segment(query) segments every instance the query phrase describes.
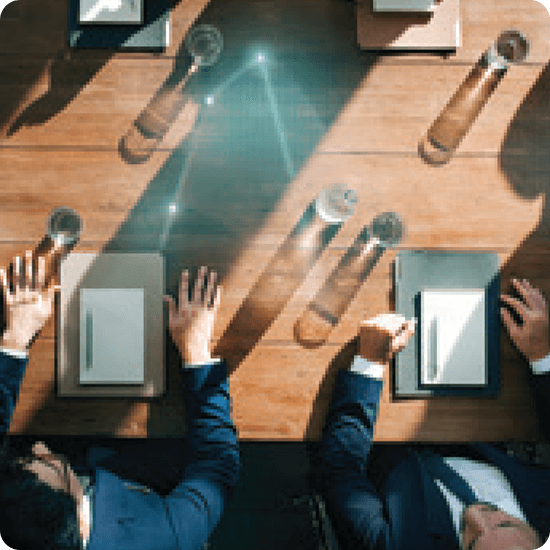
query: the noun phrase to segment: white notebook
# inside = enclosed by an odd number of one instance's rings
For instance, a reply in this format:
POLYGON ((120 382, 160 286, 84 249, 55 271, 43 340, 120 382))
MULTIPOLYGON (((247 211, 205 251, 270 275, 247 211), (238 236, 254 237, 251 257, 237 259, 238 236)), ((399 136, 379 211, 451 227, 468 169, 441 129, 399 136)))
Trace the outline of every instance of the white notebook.
POLYGON ((117 288, 119 289, 80 289, 80 384, 144 384, 144 356, 145 352, 144 333, 144 289, 117 288))
POLYGON ((428 289, 421 291, 421 383, 429 385, 482 385, 487 384, 485 291, 481 289, 428 289))

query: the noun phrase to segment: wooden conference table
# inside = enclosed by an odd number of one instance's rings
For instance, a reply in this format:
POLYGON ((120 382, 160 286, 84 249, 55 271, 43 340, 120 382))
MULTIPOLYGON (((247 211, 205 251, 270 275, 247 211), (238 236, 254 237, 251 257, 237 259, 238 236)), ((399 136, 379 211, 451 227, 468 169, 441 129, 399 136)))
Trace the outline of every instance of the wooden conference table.
MULTIPOLYGON (((356 5, 340 0, 312 0, 273 2, 223 0, 178 2, 172 7, 172 42, 164 53, 67 50, 65 3, 20 1, 9 17, 0 19, 0 124, 12 120, 12 133, 0 140, 0 265, 8 265, 12 258, 41 241, 48 212, 61 205, 75 208, 84 220, 84 232, 75 252, 122 251, 156 252, 166 217, 166 200, 177 188, 182 215, 173 223, 165 249, 168 292, 175 292, 181 268, 209 264, 220 272, 225 290, 215 334, 216 341, 237 321, 230 380, 234 417, 242 440, 319 440, 337 369, 350 359, 359 320, 393 308, 392 264, 399 249, 496 250, 501 260, 503 289, 508 289, 510 275, 526 277, 550 297, 550 218, 546 204, 550 185, 550 68, 550 17, 542 5, 531 0, 461 0, 463 41, 455 55, 388 55, 358 50, 356 5), (317 193, 335 182, 356 188, 360 197, 355 213, 342 227, 307 273, 293 283, 296 289, 260 334, 254 333, 253 318, 239 319, 238 310, 317 193), (218 69, 211 71, 151 159, 141 165, 124 162, 118 151, 119 139, 171 72, 180 43, 194 21, 215 23, 224 34, 225 46, 218 69), (527 61, 510 69, 448 166, 435 168, 424 163, 417 154, 418 141, 488 45, 508 27, 526 32, 532 45, 527 61), (384 254, 323 346, 307 350, 294 341, 293 325, 361 229, 385 210, 399 212, 407 229, 399 248, 384 254), (266 54, 265 69, 243 68, 247 55, 266 54), (33 84, 50 58, 51 82, 41 88, 33 84), (200 101, 209 83, 218 85, 213 105, 200 101), (12 116, 28 92, 35 100, 13 120, 12 116)), ((56 330, 53 318, 33 345, 11 429, 13 433, 142 437, 180 437, 185 431, 176 352, 167 342, 167 394, 154 400, 60 398, 55 395, 56 330)), ((414 441, 529 440, 538 438, 526 365, 502 332, 502 387, 498 399, 395 399, 386 383, 375 434, 377 441, 414 441)), ((274 281, 264 292, 267 303, 280 289, 274 281)))

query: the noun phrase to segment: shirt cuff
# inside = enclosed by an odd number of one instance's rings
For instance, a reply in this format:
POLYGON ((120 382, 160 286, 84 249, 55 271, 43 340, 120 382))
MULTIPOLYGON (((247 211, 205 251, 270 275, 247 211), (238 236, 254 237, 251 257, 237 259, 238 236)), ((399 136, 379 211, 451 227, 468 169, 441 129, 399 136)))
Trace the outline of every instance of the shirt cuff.
POLYGON ((353 361, 349 371, 379 380, 383 380, 385 369, 385 365, 380 363, 372 362, 363 357, 359 355, 356 355, 353 360, 353 361))
POLYGON ((19 350, 15 350, 6 348, 0 348, 0 351, 14 357, 22 359, 27 359, 29 356, 28 352, 24 352, 19 350))
POLYGON ((537 361, 530 363, 532 371, 535 375, 538 374, 546 374, 550 373, 550 354, 545 357, 537 361))
POLYGON ((216 364, 222 361, 222 359, 220 358, 212 358, 210 361, 198 363, 190 364, 188 363, 184 364, 183 368, 189 369, 200 368, 206 365, 211 365, 216 364))

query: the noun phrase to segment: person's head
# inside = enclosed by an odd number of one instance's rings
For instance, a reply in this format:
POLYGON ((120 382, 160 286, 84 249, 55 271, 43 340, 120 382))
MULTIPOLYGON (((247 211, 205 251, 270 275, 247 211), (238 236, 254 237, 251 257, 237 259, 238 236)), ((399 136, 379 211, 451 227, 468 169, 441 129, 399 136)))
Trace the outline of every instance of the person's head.
POLYGON ((462 517, 462 550, 536 550, 542 546, 541 538, 535 530, 527 523, 507 513, 490 503, 475 503, 466 508, 462 517))
POLYGON ((0 463, 0 532, 5 543, 17 550, 81 550, 83 546, 83 539, 88 537, 88 527, 81 521, 82 489, 75 475, 65 458, 52 453, 44 443, 36 443, 33 447, 30 455, 23 458, 3 454, 0 463))

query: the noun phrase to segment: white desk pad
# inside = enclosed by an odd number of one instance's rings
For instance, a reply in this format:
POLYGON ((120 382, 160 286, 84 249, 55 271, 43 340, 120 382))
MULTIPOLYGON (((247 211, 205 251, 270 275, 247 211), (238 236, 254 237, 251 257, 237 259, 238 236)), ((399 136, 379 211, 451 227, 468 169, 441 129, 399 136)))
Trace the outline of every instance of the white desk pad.
POLYGON ((421 292, 421 383, 431 385, 483 385, 487 383, 485 293, 483 289, 452 290, 442 289, 428 289, 421 292))

